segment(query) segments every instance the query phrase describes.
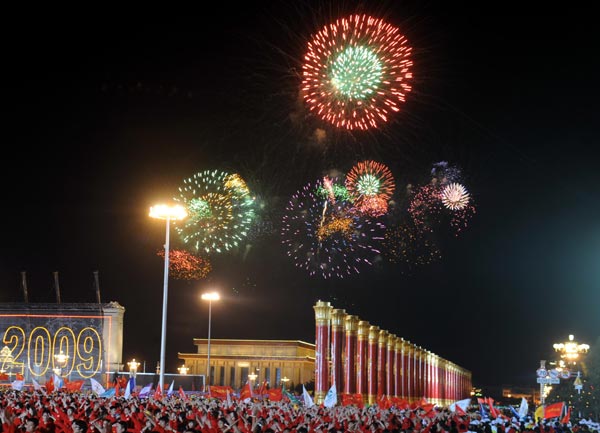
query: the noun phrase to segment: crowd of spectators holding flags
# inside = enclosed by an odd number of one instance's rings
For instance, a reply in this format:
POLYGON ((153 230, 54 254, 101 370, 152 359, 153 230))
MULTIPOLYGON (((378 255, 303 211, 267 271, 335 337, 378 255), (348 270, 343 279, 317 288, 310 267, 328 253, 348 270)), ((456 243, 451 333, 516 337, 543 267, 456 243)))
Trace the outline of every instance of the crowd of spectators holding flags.
MULTIPOLYGON (((402 400, 379 399, 378 403, 370 406, 347 399, 316 405, 306 395, 298 397, 286 391, 256 395, 246 385, 238 397, 226 390, 225 395, 220 391, 204 395, 190 395, 180 390, 176 392, 158 389, 153 392, 133 392, 128 385, 125 390, 103 390, 96 385, 90 390, 68 390, 64 388, 49 390, 41 387, 17 389, 13 387, 0 391, 0 411, 1 433, 171 433, 330 433, 345 432, 368 433, 400 432, 405 433, 598 433, 598 425, 587 420, 576 421, 566 417, 541 419, 536 423, 531 413, 522 417, 506 414, 498 408, 484 414, 475 406, 452 405, 444 408, 433 405, 424 400, 410 404, 402 400)), ((488 410, 494 406, 490 402, 488 410)))

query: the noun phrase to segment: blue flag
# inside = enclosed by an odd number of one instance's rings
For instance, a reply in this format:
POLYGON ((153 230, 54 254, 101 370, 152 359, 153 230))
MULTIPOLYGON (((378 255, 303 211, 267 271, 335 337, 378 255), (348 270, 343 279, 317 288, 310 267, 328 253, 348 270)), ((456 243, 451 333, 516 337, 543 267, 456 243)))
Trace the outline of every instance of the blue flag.
POLYGON ((116 389, 114 388, 110 388, 103 393, 98 396, 100 397, 112 397, 115 395, 116 389))
POLYGON ((518 420, 520 420, 520 418, 521 418, 519 414, 513 406, 510 406, 510 409, 514 417, 518 420))

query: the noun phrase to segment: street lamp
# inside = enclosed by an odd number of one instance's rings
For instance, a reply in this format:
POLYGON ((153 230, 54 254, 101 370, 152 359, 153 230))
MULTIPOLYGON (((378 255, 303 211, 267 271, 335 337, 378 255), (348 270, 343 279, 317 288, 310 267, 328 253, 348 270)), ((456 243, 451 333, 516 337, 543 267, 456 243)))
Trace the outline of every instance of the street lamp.
POLYGON ((253 373, 248 374, 248 377, 251 382, 250 388, 253 389, 255 389, 254 388, 253 384, 257 377, 258 377, 256 373, 255 372, 251 372, 253 373))
POLYGON ((283 388, 285 389, 286 384, 291 380, 285 376, 280 380, 283 382, 283 388))
POLYGON ((174 206, 162 205, 157 205, 150 208, 149 216, 153 218, 166 220, 166 229, 165 256, 164 273, 163 296, 162 326, 161 333, 161 344, 160 365, 164 367, 160 369, 159 381, 160 389, 164 390, 164 374, 165 358, 166 336, 167 299, 168 293, 168 280, 169 258, 169 239, 170 221, 184 219, 187 215, 186 209, 179 205, 174 206))
POLYGON ((62 349, 61 349, 59 353, 58 354, 54 354, 54 360, 56 365, 53 369, 54 372, 58 375, 60 375, 63 367, 65 366, 69 358, 69 355, 65 354, 62 349))
POLYGON ((185 366, 185 364, 181 365, 183 366, 178 367, 178 370, 181 375, 187 375, 189 368, 185 366))
POLYGON ((4 374, 8 372, 12 366, 14 360, 11 349, 7 346, 4 346, 0 351, 0 373, 4 374))
POLYGON ((141 364, 134 359, 136 358, 133 358, 131 362, 130 360, 127 364, 129 368, 130 376, 131 376, 135 378, 136 376, 137 370, 140 365, 141 364))
POLYGON ((211 310, 213 301, 219 301, 220 297, 219 293, 215 292, 210 292, 201 294, 201 299, 209 302, 209 312, 208 329, 207 352, 207 367, 206 378, 205 391, 207 390, 206 385, 210 386, 210 349, 211 327, 211 310))
POLYGON ((587 353, 589 349, 589 345, 585 344, 579 344, 574 341, 574 335, 569 335, 569 341, 564 343, 558 343, 553 345, 554 350, 561 353, 561 358, 565 359, 567 363, 575 363, 581 353, 582 354, 587 353))

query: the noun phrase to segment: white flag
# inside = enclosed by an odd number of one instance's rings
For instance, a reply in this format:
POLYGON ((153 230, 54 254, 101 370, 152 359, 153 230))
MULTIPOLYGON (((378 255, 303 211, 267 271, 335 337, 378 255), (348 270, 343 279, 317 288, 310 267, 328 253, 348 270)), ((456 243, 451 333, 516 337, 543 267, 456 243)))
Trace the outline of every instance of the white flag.
POLYGON ((141 389, 138 396, 141 398, 145 398, 148 397, 151 391, 153 384, 151 383, 141 389))
POLYGON ((125 399, 129 399, 131 396, 131 380, 128 380, 127 383, 126 388, 124 392, 124 397, 125 399))
POLYGON ((467 398, 467 399, 460 400, 453 403, 449 406, 449 410, 452 412, 456 412, 456 406, 458 406, 462 411, 466 413, 467 409, 471 402, 471 398, 467 398))
POLYGON ((12 389, 20 391, 23 388, 24 384, 24 380, 16 380, 11 383, 11 385, 12 389))
POLYGON ((43 389, 41 385, 33 378, 31 378, 34 389, 34 390, 39 391, 43 391, 43 389))
POLYGON ((329 408, 335 406, 337 403, 337 394, 335 384, 331 386, 331 387, 327 393, 324 400, 324 406, 329 408))
POLYGON ((520 418, 524 418, 527 415, 528 411, 528 403, 526 399, 524 398, 522 398, 521 404, 519 409, 518 414, 520 418))
POLYGON ((105 391, 104 387, 96 380, 94 378, 90 378, 91 386, 92 391, 98 395, 100 395, 104 393, 105 391))
POLYGON ((62 378, 55 373, 54 373, 53 377, 53 381, 55 389, 55 390, 59 390, 64 387, 64 382, 62 378))
POLYGON ((308 408, 314 406, 314 402, 312 398, 307 391, 303 384, 303 394, 304 406, 308 408))

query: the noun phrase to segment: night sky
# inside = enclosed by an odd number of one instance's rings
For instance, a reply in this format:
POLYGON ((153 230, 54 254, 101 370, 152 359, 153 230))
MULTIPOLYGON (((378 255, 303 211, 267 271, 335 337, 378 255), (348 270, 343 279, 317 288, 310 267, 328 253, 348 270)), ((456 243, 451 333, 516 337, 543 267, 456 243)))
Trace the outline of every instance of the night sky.
POLYGON ((164 263, 157 255, 165 240, 164 222, 148 218, 149 206, 171 199, 184 179, 209 168, 239 173, 264 204, 273 232, 248 240, 238 251, 211 258, 214 270, 204 281, 169 280, 167 349, 168 371, 181 364, 175 353, 196 351, 191 339, 207 337, 208 306, 198 298, 203 291, 217 289, 224 298, 212 308, 212 338, 295 339, 314 342, 314 303, 320 298, 472 371, 475 385, 535 385, 535 368, 551 355, 552 345, 573 333, 578 341, 592 344, 600 333, 600 176, 597 145, 600 141, 598 37, 590 20, 560 17, 454 16, 423 2, 324 3, 320 2, 260 3, 233 12, 229 2, 206 14, 125 18, 104 14, 91 19, 30 21, 11 34, 4 54, 4 185, 3 240, 0 244, 0 302, 21 301, 20 272, 27 271, 31 302, 54 302, 52 271, 59 271, 63 302, 95 302, 92 271, 98 270, 103 301, 117 301, 126 307, 123 358, 145 360, 152 371, 159 357, 164 263), (397 209, 406 208, 406 186, 427 184, 432 164, 442 160, 460 168, 478 211, 458 238, 444 225, 433 236, 443 258, 427 266, 399 266, 382 260, 354 277, 328 280, 309 276, 286 256, 279 235, 282 213, 292 193, 332 171, 344 172, 366 158, 386 163, 395 175, 397 209), (367 133, 338 132, 309 114, 298 98, 302 60, 308 39, 326 23, 355 11, 370 13, 399 27, 414 48, 414 90, 388 125, 367 133), (326 131, 325 141, 314 140, 316 127, 326 131))

